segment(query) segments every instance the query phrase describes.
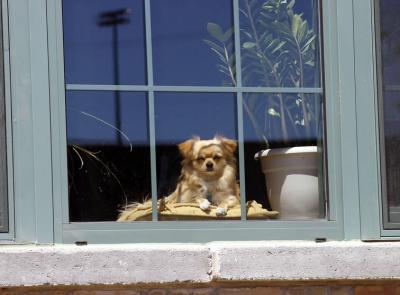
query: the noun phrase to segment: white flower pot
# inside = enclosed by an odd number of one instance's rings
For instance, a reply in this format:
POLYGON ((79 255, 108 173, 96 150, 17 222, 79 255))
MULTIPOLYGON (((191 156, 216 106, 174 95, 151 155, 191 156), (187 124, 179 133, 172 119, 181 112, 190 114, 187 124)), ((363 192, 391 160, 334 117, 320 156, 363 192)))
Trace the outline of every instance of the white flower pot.
POLYGON ((316 219, 321 217, 321 209, 319 189, 318 173, 317 166, 318 168, 317 146, 305 146, 303 147, 283 148, 266 150, 259 153, 255 156, 261 161, 262 170, 265 175, 268 199, 273 210, 280 212, 279 219, 292 220, 316 219))

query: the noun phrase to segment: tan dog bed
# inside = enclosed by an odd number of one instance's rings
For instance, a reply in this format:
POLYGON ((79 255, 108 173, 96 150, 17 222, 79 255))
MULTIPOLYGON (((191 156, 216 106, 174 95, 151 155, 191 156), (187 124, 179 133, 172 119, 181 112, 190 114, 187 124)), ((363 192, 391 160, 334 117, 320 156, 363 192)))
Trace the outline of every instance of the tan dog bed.
MULTIPOLYGON (((221 220, 227 219, 229 220, 240 219, 241 216, 240 211, 240 205, 233 208, 229 209, 226 216, 216 216, 216 206, 210 206, 210 210, 206 212, 199 208, 198 204, 190 203, 184 203, 166 204, 164 198, 158 201, 158 210, 159 214, 158 216, 159 220, 212 220, 216 219, 221 220)), ((121 212, 117 222, 132 221, 151 221, 152 215, 152 201, 150 200, 143 203, 136 203, 129 206, 125 210, 121 212)), ((246 205, 247 209, 247 219, 267 219, 276 217, 279 213, 275 211, 268 211, 255 201, 248 201, 246 205)))

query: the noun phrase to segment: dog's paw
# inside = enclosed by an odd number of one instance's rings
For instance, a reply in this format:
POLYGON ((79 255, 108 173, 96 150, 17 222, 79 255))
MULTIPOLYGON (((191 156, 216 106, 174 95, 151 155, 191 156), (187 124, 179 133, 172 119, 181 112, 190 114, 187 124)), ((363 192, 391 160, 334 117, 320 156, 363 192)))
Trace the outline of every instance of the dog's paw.
POLYGON ((226 209, 221 207, 217 207, 216 211, 216 215, 219 216, 225 216, 227 213, 226 209))
POLYGON ((202 201, 199 205, 200 208, 204 211, 209 210, 211 204, 210 203, 207 199, 206 199, 202 201))

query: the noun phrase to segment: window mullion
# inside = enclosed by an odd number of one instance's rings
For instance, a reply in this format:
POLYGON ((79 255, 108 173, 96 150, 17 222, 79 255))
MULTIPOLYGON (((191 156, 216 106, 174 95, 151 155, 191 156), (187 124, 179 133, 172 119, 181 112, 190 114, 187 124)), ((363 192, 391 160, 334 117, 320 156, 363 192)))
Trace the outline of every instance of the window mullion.
POLYGON ((236 86, 239 90, 236 98, 237 102, 237 123, 239 160, 239 168, 240 190, 241 217, 241 220, 247 220, 246 207, 246 200, 245 177, 244 147, 243 122, 243 94, 240 90, 242 86, 241 67, 241 58, 240 31, 240 27, 239 4, 239 0, 233 0, 234 28, 235 50, 236 81, 236 86))
MULTIPOLYGON (((148 93, 148 111, 149 129, 150 151, 151 175, 151 185, 152 207, 152 221, 158 221, 157 208, 157 190, 156 157, 155 123, 154 102, 154 91, 150 90, 148 93)), ((145 20, 146 42, 147 69, 148 86, 151 87, 154 85, 153 80, 153 66, 152 53, 151 20, 150 0, 145 0, 145 20)))

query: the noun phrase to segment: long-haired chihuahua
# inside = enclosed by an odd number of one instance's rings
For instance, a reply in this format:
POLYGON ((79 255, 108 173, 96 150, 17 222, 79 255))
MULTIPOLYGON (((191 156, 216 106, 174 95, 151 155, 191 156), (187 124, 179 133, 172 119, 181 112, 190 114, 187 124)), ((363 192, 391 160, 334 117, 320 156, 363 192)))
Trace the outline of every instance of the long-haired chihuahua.
POLYGON ((178 183, 175 191, 166 198, 166 203, 197 203, 201 209, 205 211, 209 210, 211 204, 218 206, 215 213, 220 216, 226 215, 227 211, 240 203, 239 190, 236 177, 236 160, 235 153, 237 146, 236 141, 221 136, 217 136, 212 139, 206 140, 202 140, 197 136, 178 145, 179 151, 183 158, 181 164, 182 168, 178 183))

